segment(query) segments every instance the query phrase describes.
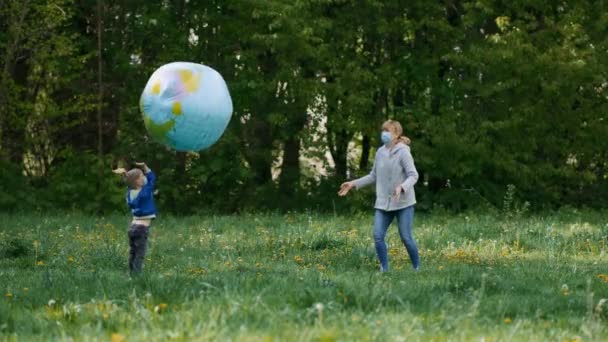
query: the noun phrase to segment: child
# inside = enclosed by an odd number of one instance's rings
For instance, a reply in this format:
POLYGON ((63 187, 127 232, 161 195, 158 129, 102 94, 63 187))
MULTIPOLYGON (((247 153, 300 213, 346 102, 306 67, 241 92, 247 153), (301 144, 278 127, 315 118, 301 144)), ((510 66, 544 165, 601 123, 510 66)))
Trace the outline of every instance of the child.
POLYGON ((137 167, 132 169, 127 172, 123 167, 112 171, 123 176, 127 184, 126 200, 128 206, 131 210, 133 217, 128 233, 130 250, 129 253, 129 267, 131 274, 136 274, 142 271, 144 258, 146 253, 147 243, 151 222, 156 216, 156 210, 153 197, 154 193, 155 179, 155 175, 145 163, 136 163, 137 167))
POLYGON ((353 188, 359 189, 370 184, 376 184, 376 193, 374 229, 373 234, 377 255, 380 262, 382 272, 388 271, 388 255, 385 240, 387 229, 395 217, 397 218, 399 233, 409 255, 414 269, 418 271, 419 263, 419 257, 417 245, 412 235, 412 230, 415 200, 414 185, 418 179, 418 174, 409 147, 410 140, 402 135, 403 131, 399 121, 387 120, 382 127, 381 139, 384 145, 377 151, 371 174, 352 181, 343 183, 339 192, 339 196, 344 196, 353 188))

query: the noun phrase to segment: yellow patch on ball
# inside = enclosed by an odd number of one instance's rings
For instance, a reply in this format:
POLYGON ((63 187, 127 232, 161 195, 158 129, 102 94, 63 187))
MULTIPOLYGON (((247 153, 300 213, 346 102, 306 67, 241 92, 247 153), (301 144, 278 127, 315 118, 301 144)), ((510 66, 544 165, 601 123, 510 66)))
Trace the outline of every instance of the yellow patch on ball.
POLYGON ((172 108, 172 113, 177 116, 177 115, 181 115, 182 113, 181 107, 181 103, 176 101, 176 102, 173 103, 172 108))
POLYGON ((160 92, 161 85, 160 81, 156 82, 152 87, 151 92, 154 94, 159 94, 160 92))
POLYGON ((183 84, 186 90, 190 93, 194 92, 198 89, 200 80, 200 74, 196 73, 194 73, 190 70, 186 70, 184 69, 179 71, 179 74, 183 84))

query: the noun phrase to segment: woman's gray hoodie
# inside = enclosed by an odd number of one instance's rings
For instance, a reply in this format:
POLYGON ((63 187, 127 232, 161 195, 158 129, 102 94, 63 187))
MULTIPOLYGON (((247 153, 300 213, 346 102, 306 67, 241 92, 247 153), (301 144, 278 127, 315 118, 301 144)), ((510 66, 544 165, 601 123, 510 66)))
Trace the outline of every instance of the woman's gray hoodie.
POLYGON ((352 181, 357 189, 376 183, 376 197, 375 208, 387 211, 392 211, 402 209, 415 204, 416 202, 414 186, 418 179, 418 174, 409 147, 403 143, 399 143, 390 149, 383 145, 376 153, 373 168, 369 175, 352 181), (395 190, 399 184, 403 190, 398 201, 395 201, 395 190))

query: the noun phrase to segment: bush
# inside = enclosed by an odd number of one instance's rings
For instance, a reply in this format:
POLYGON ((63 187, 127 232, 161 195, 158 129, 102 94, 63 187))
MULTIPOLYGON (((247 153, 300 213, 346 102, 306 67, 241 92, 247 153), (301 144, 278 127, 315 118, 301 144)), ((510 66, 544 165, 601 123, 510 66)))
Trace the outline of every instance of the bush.
POLYGON ((0 182, 0 208, 6 211, 14 211, 30 207, 33 205, 36 197, 33 189, 30 185, 27 178, 23 174, 21 168, 13 164, 0 160, 0 182))

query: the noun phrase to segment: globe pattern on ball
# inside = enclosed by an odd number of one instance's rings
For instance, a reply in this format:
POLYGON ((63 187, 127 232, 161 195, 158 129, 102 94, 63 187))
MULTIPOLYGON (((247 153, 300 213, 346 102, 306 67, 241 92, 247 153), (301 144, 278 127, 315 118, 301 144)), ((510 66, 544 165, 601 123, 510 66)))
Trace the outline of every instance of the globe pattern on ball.
POLYGON ((140 109, 143 115, 144 124, 150 136, 155 140, 178 151, 199 151, 207 148, 217 142, 224 132, 231 118, 233 109, 232 101, 226 84, 223 78, 216 70, 204 65, 186 62, 174 62, 162 66, 153 73, 147 83, 140 98, 140 109))

